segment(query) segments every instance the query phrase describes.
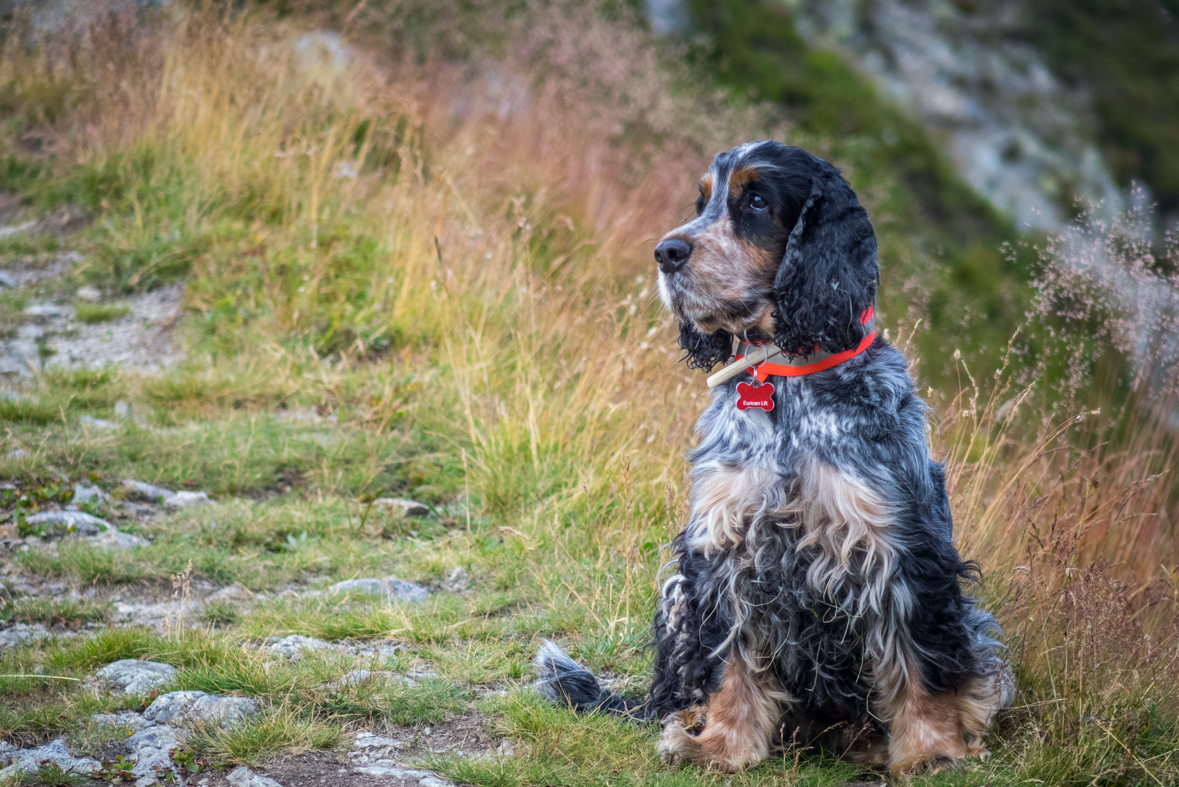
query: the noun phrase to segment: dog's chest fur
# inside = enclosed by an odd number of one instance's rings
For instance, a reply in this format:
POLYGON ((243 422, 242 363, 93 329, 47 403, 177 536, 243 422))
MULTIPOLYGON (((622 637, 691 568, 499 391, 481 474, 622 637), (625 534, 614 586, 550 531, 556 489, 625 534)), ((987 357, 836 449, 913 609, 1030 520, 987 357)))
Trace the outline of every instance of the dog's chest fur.
POLYGON ((719 390, 699 424, 701 443, 693 454, 693 482, 689 521, 681 540, 680 572, 692 577, 702 598, 715 599, 715 613, 725 621, 725 638, 713 647, 732 648, 772 669, 789 693, 817 707, 866 707, 869 679, 864 666, 864 638, 870 635, 896 591, 889 583, 899 548, 887 495, 878 485, 887 482, 887 469, 864 467, 863 440, 895 426, 895 398, 886 379, 849 387, 843 382, 817 387, 810 378, 775 379, 775 411, 737 410, 733 387, 719 390))

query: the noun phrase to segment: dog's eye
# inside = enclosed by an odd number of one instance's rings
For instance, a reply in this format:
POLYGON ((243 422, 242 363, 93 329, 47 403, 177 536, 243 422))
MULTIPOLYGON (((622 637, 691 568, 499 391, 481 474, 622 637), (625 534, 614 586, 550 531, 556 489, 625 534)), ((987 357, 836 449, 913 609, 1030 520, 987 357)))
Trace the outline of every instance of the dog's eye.
POLYGON ((705 206, 705 201, 702 195, 696 200, 695 207, 696 215, 699 216, 701 215, 705 206))
POLYGON ((764 211, 769 207, 768 202, 759 194, 754 193, 750 198, 749 204, 752 209, 759 212, 764 211))

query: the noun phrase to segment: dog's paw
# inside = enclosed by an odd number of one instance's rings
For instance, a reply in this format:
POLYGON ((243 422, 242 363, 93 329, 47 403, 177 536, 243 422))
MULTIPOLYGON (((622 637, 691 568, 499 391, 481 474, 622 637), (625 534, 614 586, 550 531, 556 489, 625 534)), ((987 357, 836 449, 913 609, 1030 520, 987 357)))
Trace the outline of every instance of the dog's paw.
POLYGON ((932 775, 957 769, 961 764, 961 760, 945 756, 935 756, 907 763, 895 763, 889 766, 889 772, 892 777, 923 775, 932 775))
POLYGON ((966 755, 969 757, 977 757, 984 760, 990 757, 990 753, 981 740, 972 743, 968 743, 966 749, 966 755))
POLYGON ((656 750, 662 761, 666 764, 674 766, 686 761, 698 759, 699 753, 699 746, 696 736, 704 727, 707 710, 703 707, 694 707, 668 715, 663 722, 663 732, 656 746, 656 750))

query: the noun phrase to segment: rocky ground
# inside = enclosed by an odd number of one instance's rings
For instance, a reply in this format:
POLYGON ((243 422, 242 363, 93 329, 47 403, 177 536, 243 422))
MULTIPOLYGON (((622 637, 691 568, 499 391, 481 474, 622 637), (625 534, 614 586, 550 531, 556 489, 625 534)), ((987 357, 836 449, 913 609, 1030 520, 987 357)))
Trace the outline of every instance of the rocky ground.
MULTIPOLYGON (((163 441, 186 430, 148 424, 128 401, 116 401, 112 411, 71 412, 35 433, 21 430, 21 408, 45 399, 44 374, 58 370, 112 370, 117 374, 159 374, 186 357, 178 331, 183 284, 132 295, 106 293, 80 283, 81 252, 61 249, 4 256, 0 273, 5 329, 0 336, 0 388, 17 413, 3 444, 8 480, 0 488, 0 677, 0 785, 116 783, 251 787, 315 785, 413 785, 447 787, 453 783, 423 764, 439 757, 466 759, 511 757, 514 745, 493 733, 479 701, 507 695, 503 681, 475 683, 440 675, 418 647, 389 628, 321 638, 297 629, 301 609, 314 608, 322 621, 336 615, 395 617, 408 609, 444 605, 471 592, 472 580, 462 565, 446 566, 436 580, 420 583, 381 573, 363 574, 357 564, 308 582, 306 570, 293 580, 244 578, 273 551, 265 549, 234 557, 244 581, 215 582, 190 569, 199 553, 181 521, 216 534, 217 522, 240 516, 248 529, 260 504, 254 499, 196 489, 174 489, 132 478, 105 478, 38 464, 38 446, 61 432, 120 447, 130 434, 163 441), (189 569, 164 580, 156 557, 176 542, 189 569), (226 683, 223 692, 188 688, 209 677, 226 683), (286 616, 281 624, 249 625, 254 614, 286 616), (250 686, 249 675, 279 675, 272 684, 250 686)), ((295 407, 273 413, 267 422, 316 450, 345 441, 333 415, 295 407)), ((371 499, 365 515, 397 530, 446 532, 436 509, 410 499, 371 499)), ((41 219, 0 211, 11 222, 0 227, 0 238, 66 236, 85 221, 69 212, 41 219)), ((304 530, 278 537, 279 551, 299 555, 325 539, 304 530)), ((308 504, 280 490, 267 496, 289 513, 308 504)))

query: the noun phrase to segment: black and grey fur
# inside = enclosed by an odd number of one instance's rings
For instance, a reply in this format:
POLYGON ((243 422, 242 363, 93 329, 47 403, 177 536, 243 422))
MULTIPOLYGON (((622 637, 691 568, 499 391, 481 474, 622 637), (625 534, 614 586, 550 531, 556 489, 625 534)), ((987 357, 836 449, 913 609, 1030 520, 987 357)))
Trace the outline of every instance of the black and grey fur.
MULTIPOLYGON (((664 583, 654 623, 655 675, 645 702, 629 702, 602 690, 592 676, 548 642, 537 657, 541 688, 548 697, 582 710, 603 709, 665 722, 660 751, 669 760, 689 759, 731 771, 753 764, 782 742, 818 743, 849 757, 904 772, 983 753, 981 737, 996 710, 1010 702, 1013 684, 998 641, 995 620, 961 589, 978 571, 960 558, 954 546, 943 468, 931 457, 925 433, 926 406, 916 393, 903 356, 880 337, 865 351, 830 370, 799 377, 774 377, 773 411, 736 409, 736 386, 749 378, 743 374, 713 389, 711 404, 698 421, 689 522, 673 543, 676 570, 664 583)), ((758 142, 717 155, 705 178, 696 219, 666 235, 659 248, 661 297, 682 320, 680 340, 690 366, 706 370, 730 357, 734 335, 773 341, 789 353, 804 355, 817 348, 836 353, 859 346, 866 333, 860 317, 875 301, 878 278, 876 240, 868 216, 845 179, 828 162, 775 142, 758 142)))

